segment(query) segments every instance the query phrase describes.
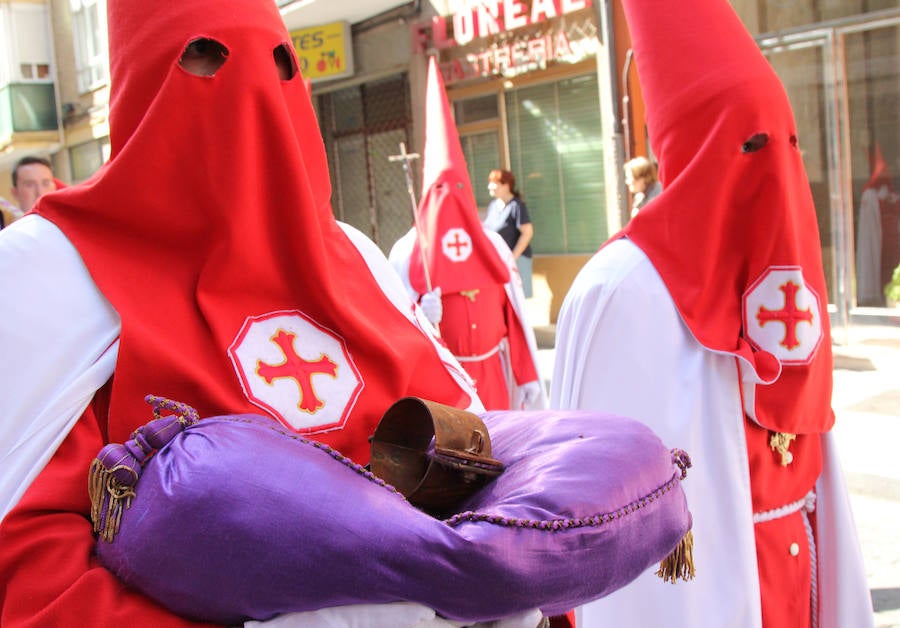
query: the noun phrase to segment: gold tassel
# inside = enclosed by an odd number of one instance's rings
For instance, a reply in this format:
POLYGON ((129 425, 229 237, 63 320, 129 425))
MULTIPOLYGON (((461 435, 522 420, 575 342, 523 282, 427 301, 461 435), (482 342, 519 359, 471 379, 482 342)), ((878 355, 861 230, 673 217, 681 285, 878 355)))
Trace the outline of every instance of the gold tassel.
POLYGON ((682 539, 677 546, 661 563, 656 575, 664 580, 675 584, 677 579, 680 578, 685 581, 693 579, 695 575, 695 571, 692 552, 693 548, 693 537, 692 532, 690 529, 682 539))
POLYGON ((132 499, 135 495, 133 487, 120 485, 114 477, 112 472, 122 467, 107 469, 100 461, 95 459, 91 465, 89 480, 89 492, 91 503, 91 516, 94 532, 98 534, 100 538, 108 542, 112 542, 119 530, 122 512, 130 507, 132 499))

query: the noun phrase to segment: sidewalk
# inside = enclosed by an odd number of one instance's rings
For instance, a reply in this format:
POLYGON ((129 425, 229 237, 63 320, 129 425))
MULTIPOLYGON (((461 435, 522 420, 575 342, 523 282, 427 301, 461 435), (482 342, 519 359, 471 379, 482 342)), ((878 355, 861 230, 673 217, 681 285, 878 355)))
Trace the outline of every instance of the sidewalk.
POLYGON ((900 326, 858 325, 850 328, 845 344, 834 346, 835 363, 833 404, 836 414, 835 435, 837 440, 864 557, 869 585, 872 594, 877 628, 900 628, 900 536, 897 531, 900 520, 900 465, 896 448, 900 441, 900 326))
MULTIPOLYGON (((834 431, 855 517, 874 606, 876 628, 900 628, 900 484, 900 324, 858 324, 844 330, 835 330, 834 338, 841 341, 832 345, 835 365, 832 404, 836 414, 834 431)), ((535 327, 538 344, 538 366, 542 378, 549 391, 555 355, 555 328, 551 326, 535 327)))

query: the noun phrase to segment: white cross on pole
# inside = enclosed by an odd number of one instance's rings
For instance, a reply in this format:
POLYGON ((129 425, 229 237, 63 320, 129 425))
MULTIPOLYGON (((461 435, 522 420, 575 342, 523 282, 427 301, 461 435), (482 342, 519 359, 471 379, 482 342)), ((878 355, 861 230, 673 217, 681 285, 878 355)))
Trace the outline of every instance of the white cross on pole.
POLYGON ((415 196, 410 163, 419 158, 419 153, 408 153, 404 142, 400 142, 400 154, 387 157, 390 162, 402 162, 403 169, 405 174, 408 192, 411 203, 415 227, 422 257, 426 286, 429 293, 432 289, 427 254, 427 250, 428 244, 425 238, 425 234, 420 224, 418 214, 418 206, 415 196))

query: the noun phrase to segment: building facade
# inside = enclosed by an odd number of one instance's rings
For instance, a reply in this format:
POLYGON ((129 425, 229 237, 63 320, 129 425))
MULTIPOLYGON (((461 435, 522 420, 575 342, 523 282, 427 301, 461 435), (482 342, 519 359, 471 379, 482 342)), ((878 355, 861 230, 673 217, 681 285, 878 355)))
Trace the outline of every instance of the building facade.
MULTIPOLYGON (((312 91, 331 168, 334 214, 365 232, 385 251, 411 226, 413 201, 420 192, 421 165, 414 162, 411 196, 402 166, 389 158, 405 148, 420 153, 424 143, 425 72, 429 55, 435 55, 443 72, 480 209, 488 203, 486 174, 498 166, 514 172, 535 224, 535 296, 530 314, 535 325, 552 324, 573 276, 603 241, 625 223, 629 204, 620 165, 630 156, 654 154, 646 135, 642 101, 621 6, 617 0, 413 0, 350 0, 339 3, 277 0, 312 91)), ((731 0, 735 8, 786 85, 797 118, 803 154, 817 208, 831 306, 838 326, 845 327, 861 316, 898 320, 882 289, 900 261, 900 204, 889 183, 900 171, 900 10, 894 0, 731 0), (883 172, 875 206, 862 201, 877 169, 883 172)), ((9 171, 20 156, 31 153, 51 157, 58 177, 70 184, 87 179, 108 157, 108 57, 105 34, 105 0, 0 0, 0 181, 9 181, 9 171)))
POLYGON ((0 0, 0 178, 4 183, 0 189, 0 197, 6 197, 10 171, 20 157, 32 154, 49 158, 58 177, 68 183, 82 181, 96 171, 108 157, 108 55, 106 45, 106 9, 104 0, 43 0, 7 2, 0 0))
MULTIPOLYGON (((33 153, 43 157, 50 157, 62 148, 63 141, 58 112, 57 79, 58 75, 49 7, 44 0, 13 2, 0 1, 0 173, 7 170, 21 155, 33 153)), ((8 198, 6 185, 0 188, 0 197, 8 198)))

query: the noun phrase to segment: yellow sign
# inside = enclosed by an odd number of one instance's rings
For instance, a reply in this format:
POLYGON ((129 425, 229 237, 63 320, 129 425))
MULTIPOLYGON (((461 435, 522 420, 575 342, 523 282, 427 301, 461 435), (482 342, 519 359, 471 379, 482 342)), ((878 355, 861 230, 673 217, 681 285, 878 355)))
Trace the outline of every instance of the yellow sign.
POLYGON ((353 75, 352 37, 349 22, 343 21, 291 31, 292 43, 297 53, 302 76, 313 82, 353 75))

